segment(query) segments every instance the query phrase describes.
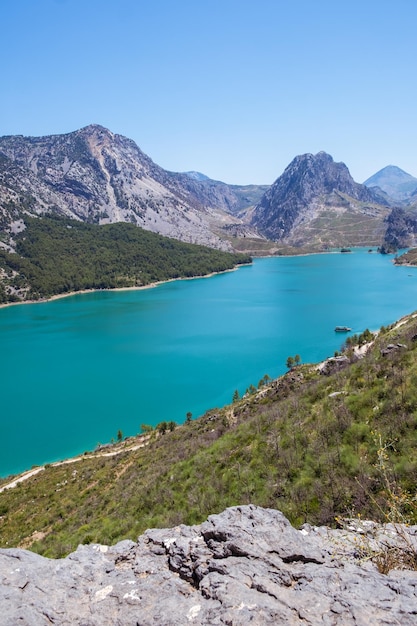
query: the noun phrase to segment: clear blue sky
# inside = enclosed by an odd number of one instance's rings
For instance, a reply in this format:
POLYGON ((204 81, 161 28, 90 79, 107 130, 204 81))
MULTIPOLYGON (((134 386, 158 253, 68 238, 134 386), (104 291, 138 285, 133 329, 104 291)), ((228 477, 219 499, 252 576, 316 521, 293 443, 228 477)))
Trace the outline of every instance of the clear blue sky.
POLYGON ((361 182, 387 164, 397 165, 417 178, 417 0, 27 0, 0 0, 1 54, 0 134, 46 135, 70 132, 94 122, 133 139, 158 165, 173 171, 198 170, 215 179, 237 184, 272 183, 297 154, 325 150, 337 161, 345 161, 356 181, 361 182))

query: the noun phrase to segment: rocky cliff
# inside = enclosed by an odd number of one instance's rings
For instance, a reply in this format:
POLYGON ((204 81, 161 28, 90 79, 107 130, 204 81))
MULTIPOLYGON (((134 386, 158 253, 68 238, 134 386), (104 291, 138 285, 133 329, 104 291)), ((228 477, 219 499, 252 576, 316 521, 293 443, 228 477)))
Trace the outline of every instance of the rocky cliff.
POLYGON ((344 530, 333 530, 308 526, 296 531, 280 512, 248 505, 225 510, 222 514, 210 516, 207 521, 199 526, 146 531, 136 542, 124 541, 112 547, 98 545, 80 546, 76 552, 61 560, 50 560, 27 551, 15 549, 0 550, 0 602, 3 626, 44 626, 48 625, 123 626, 243 625, 291 624, 322 625, 375 625, 390 624, 415 625, 417 617, 417 571, 393 570, 383 574, 370 557, 404 549, 415 556, 417 545, 417 527, 377 526, 368 522, 356 522, 344 530))
POLYGON ((189 175, 169 172, 158 166, 131 140, 97 125, 91 125, 75 132, 63 135, 39 137, 8 136, 0 138, 0 229, 13 231, 14 225, 25 213, 38 215, 47 212, 54 212, 85 221, 102 224, 123 221, 132 222, 148 230, 185 241, 227 249, 231 246, 216 233, 225 222, 237 220, 221 213, 240 206, 241 198, 227 185, 216 181, 192 179, 189 175))
POLYGON ((275 240, 300 245, 322 242, 327 245, 359 245, 365 242, 370 245, 381 240, 385 229, 383 220, 389 210, 383 206, 387 200, 376 192, 354 181, 344 163, 335 163, 330 155, 321 152, 315 155, 307 154, 297 156, 265 194, 253 211, 251 222, 263 235, 275 240))

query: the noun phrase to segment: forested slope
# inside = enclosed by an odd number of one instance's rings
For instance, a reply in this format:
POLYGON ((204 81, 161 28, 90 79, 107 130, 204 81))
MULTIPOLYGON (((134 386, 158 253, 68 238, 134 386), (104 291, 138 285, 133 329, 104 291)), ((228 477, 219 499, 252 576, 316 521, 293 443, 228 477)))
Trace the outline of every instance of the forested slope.
POLYGON ((183 277, 201 276, 213 272, 223 271, 252 260, 246 255, 234 254, 197 245, 180 242, 142 229, 132 224, 119 223, 100 226, 57 217, 27 218, 25 229, 14 237, 16 253, 12 253, 0 248, 0 302, 47 298, 54 295, 87 289, 106 289, 147 285, 153 282, 183 277))

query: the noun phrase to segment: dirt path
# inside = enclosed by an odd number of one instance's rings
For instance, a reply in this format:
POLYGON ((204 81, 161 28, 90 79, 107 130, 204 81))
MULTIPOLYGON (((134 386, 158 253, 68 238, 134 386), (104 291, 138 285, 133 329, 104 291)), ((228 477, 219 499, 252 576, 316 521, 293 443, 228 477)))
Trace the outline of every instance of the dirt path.
MULTIPOLYGON (((141 448, 148 444, 149 440, 149 435, 140 438, 140 443, 135 444, 120 448, 119 447, 115 450, 106 452, 98 452, 89 454, 85 454, 62 461, 55 462, 50 464, 53 467, 79 462, 85 459, 92 459, 100 457, 111 457, 127 452, 132 452, 141 448)), ((0 493, 8 489, 16 487, 20 483, 25 481, 45 470, 45 466, 39 466, 20 475, 12 481, 0 487, 0 493)))

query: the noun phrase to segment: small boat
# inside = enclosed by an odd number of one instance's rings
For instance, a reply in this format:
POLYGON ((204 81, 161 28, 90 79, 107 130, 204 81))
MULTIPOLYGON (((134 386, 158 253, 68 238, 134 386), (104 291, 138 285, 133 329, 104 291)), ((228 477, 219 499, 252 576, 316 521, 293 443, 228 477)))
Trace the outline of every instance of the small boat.
POLYGON ((342 247, 344 248, 341 248, 341 253, 350 253, 351 251, 351 249, 346 247, 342 247))
POLYGON ((352 330, 350 327, 344 326, 336 326, 335 328, 335 332, 348 332, 352 330))

